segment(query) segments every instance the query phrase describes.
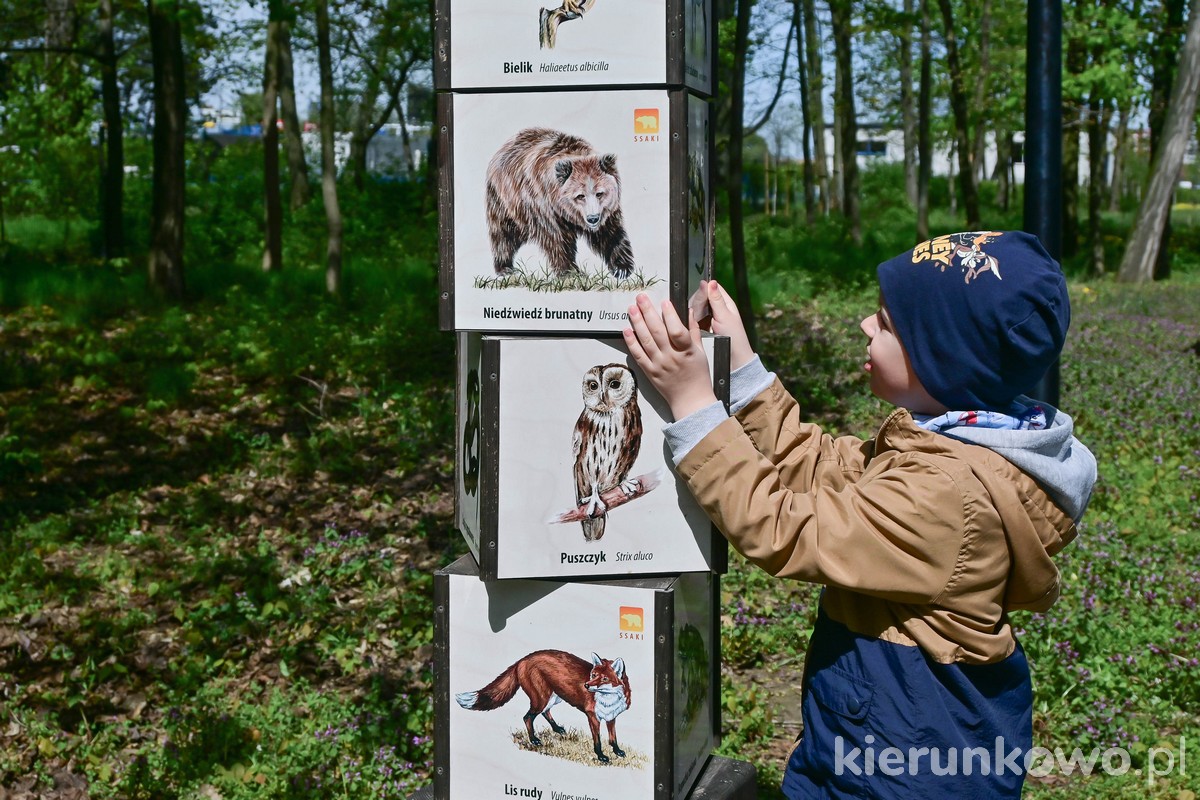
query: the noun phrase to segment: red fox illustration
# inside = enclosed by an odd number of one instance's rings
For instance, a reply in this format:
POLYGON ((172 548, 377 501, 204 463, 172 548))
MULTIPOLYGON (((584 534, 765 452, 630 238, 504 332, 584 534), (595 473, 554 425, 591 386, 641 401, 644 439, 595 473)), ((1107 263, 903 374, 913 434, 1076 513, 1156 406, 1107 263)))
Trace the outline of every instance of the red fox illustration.
POLYGON ((622 658, 607 660, 593 653, 591 663, 570 653, 558 650, 541 650, 529 654, 512 665, 481 690, 456 694, 456 701, 465 709, 488 711, 500 707, 512 699, 519 687, 529 697, 530 707, 523 717, 530 743, 536 747, 542 744, 534 731, 533 722, 539 714, 545 717, 556 734, 564 734, 565 729, 554 721, 549 710, 560 701, 564 701, 587 715, 597 759, 605 764, 610 761, 603 751, 600 740, 600 720, 607 723, 609 746, 614 754, 622 758, 626 754, 618 745, 615 727, 616 717, 631 705, 631 689, 622 658))

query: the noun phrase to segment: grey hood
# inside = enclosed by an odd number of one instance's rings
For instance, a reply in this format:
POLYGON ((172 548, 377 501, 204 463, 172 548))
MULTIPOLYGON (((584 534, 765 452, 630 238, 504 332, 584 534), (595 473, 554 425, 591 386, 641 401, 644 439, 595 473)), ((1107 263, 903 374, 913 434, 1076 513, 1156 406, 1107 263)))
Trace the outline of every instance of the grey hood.
POLYGON ((1016 399, 1017 404, 1040 406, 1045 412, 1047 423, 1043 430, 1007 430, 960 425, 943 429, 939 433, 961 441, 985 447, 1002 456, 1038 482, 1056 504, 1077 522, 1085 511, 1097 478, 1097 462, 1091 451, 1073 436, 1073 420, 1068 414, 1046 403, 1022 396, 1016 399))

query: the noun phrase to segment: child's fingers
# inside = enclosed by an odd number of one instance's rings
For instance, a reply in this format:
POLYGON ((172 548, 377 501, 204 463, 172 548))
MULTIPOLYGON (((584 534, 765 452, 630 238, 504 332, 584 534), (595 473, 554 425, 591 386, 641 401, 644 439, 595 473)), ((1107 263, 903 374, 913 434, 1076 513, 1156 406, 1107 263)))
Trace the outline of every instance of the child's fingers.
MULTIPOLYGON (((672 346, 677 350, 686 349, 690 343, 690 335, 688 329, 680 319, 673 305, 669 300, 664 300, 662 307, 662 317, 665 331, 672 346)), ((689 308, 689 321, 691 321, 692 314, 689 308)))
POLYGON ((710 304, 714 306, 714 316, 719 316, 727 318, 730 316, 736 316, 736 308, 728 297, 724 290, 715 280, 709 283, 710 290, 709 295, 710 304))
POLYGON ((688 308, 688 332, 693 346, 700 347, 702 342, 701 329, 692 310, 688 308))
POLYGON ((653 354, 649 348, 653 346, 656 351, 667 349, 670 345, 670 338, 666 331, 662 316, 656 310, 649 298, 644 294, 638 294, 637 299, 637 306, 640 316, 651 339, 652 344, 648 345, 645 339, 639 333, 639 338, 647 352, 653 354))
POLYGON ((628 317, 631 329, 646 358, 652 357, 659 349, 656 344, 653 336, 647 326, 647 321, 637 304, 629 306, 628 317))
POLYGON ((635 332, 632 328, 625 328, 622 332, 625 343, 630 355, 636 364, 644 370, 649 360, 635 332))

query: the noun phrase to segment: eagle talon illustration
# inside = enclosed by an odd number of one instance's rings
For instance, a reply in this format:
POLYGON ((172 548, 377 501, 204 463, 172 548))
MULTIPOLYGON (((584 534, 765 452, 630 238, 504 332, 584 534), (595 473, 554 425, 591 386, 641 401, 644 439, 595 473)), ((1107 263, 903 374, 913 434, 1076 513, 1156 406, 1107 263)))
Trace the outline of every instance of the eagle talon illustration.
POLYGON ((561 23, 579 19, 595 5, 596 0, 565 0, 560 7, 552 9, 540 8, 539 19, 539 47, 552 49, 555 47, 558 27, 561 23))

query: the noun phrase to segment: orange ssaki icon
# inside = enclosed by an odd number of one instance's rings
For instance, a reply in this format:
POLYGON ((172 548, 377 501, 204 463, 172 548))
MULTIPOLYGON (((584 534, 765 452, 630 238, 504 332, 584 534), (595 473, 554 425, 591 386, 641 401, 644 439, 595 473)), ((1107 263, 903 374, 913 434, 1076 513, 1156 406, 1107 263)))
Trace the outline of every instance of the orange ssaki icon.
POLYGON ((641 108, 639 109, 634 109, 634 135, 657 135, 659 132, 659 108, 641 108))
POLYGON ((619 616, 620 620, 619 627, 619 631, 634 632, 641 633, 644 629, 644 613, 642 608, 638 607, 619 606, 619 616))

